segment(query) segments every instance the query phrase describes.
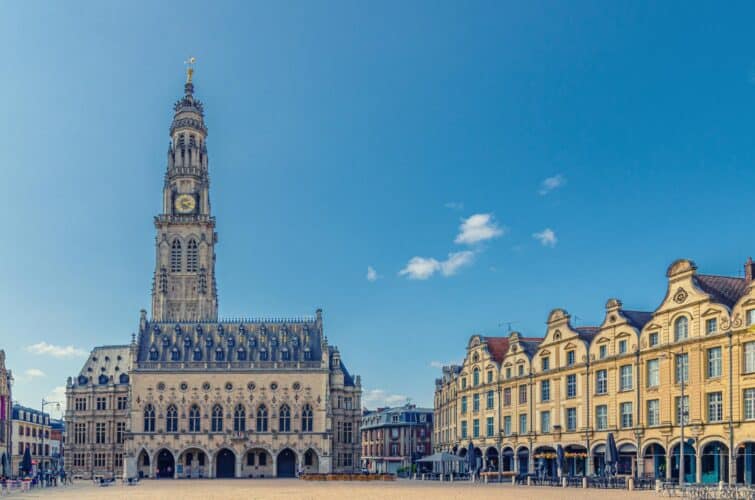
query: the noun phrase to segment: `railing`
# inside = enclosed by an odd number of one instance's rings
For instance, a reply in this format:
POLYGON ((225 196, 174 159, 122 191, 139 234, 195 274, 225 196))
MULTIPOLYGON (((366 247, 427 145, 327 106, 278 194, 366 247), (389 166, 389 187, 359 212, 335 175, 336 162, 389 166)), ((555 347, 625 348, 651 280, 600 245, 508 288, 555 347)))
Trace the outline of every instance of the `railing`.
POLYGON ((259 361, 207 362, 193 362, 147 361, 139 363, 137 370, 156 370, 165 368, 176 369, 225 370, 252 370, 275 369, 323 369, 321 361, 259 361))

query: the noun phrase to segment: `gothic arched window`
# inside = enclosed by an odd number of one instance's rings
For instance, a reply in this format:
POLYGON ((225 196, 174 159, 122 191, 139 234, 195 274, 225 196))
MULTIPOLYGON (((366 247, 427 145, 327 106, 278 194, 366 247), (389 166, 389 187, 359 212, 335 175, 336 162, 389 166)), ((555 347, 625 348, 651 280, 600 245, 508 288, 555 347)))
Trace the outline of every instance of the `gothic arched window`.
POLYGON ((218 347, 215 353, 215 361, 223 361, 224 359, 224 350, 223 352, 222 348, 218 347))
POLYGON ((198 247, 196 242, 193 238, 188 242, 187 249, 187 272, 197 272, 198 268, 198 247))
POLYGON ((237 360, 240 361, 246 361, 247 357, 247 353, 246 352, 243 348, 239 348, 237 352, 237 360))
POLYGON ((199 407, 197 405, 193 405, 190 410, 189 415, 189 432, 200 432, 200 424, 201 420, 199 407))
POLYGON ((157 361, 159 358, 159 354, 156 348, 154 346, 150 349, 149 353, 149 357, 150 361, 157 361))
POLYGON ((686 316, 681 316, 675 321, 674 326, 675 341, 687 339, 688 335, 688 320, 686 316))
POLYGON ((313 414, 311 406, 308 404, 304 406, 302 413, 302 432, 312 432, 313 424, 313 414))
POLYGON ((267 432, 268 426, 268 421, 267 410, 265 405, 260 405, 257 411, 256 420, 256 428, 257 432, 267 432))
POLYGON ((234 431, 239 432, 245 431, 245 410, 243 406, 239 404, 236 408, 234 412, 234 431))
POLYGON ((170 432, 173 433, 177 432, 177 428, 178 418, 176 406, 172 405, 168 407, 166 414, 166 432, 170 432))
POLYGON ((120 376, 119 380, 121 384, 128 384, 129 382, 129 377, 127 374, 123 373, 120 376))
POLYGON ((180 354, 179 350, 175 347, 171 350, 171 360, 174 361, 180 361, 180 354))
POLYGON ((215 405, 212 411, 211 424, 211 428, 212 432, 223 432, 223 411, 221 405, 215 405))
POLYGON ((107 375, 101 374, 98 379, 99 384, 101 385, 105 385, 107 384, 109 379, 108 379, 107 375))
POLYGON ((288 405, 283 404, 279 411, 279 432, 290 432, 291 422, 290 411, 288 405))
POLYGON ((144 432, 155 432, 155 414, 154 407, 149 403, 145 408, 143 413, 144 417, 144 432))
POLYGON ((193 352, 193 360, 196 361, 201 361, 202 359, 202 352, 200 348, 198 347, 196 347, 193 352))
POLYGON ((181 272, 181 263, 182 255, 181 244, 179 240, 175 239, 172 244, 171 253, 171 272, 181 272))

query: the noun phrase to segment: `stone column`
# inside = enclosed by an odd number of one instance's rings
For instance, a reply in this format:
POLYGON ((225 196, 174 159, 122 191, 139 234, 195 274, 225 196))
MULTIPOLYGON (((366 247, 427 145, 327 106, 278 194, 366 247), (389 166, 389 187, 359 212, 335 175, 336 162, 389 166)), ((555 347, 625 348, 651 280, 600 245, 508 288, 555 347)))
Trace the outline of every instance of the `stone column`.
POLYGON ((243 477, 242 476, 242 465, 243 453, 240 453, 236 455, 235 466, 235 473, 234 477, 239 478, 243 477))
POLYGON ((214 478, 215 476, 215 465, 214 467, 215 460, 215 456, 213 455, 208 455, 207 460, 206 477, 209 478, 214 478))
POLYGON ((672 477, 672 458, 673 456, 672 451, 672 447, 673 446, 669 445, 666 448, 666 469, 665 467, 666 475, 666 480, 670 480, 672 477))
POLYGON ((702 451, 700 447, 701 446, 697 446, 696 455, 696 483, 702 483, 702 451))

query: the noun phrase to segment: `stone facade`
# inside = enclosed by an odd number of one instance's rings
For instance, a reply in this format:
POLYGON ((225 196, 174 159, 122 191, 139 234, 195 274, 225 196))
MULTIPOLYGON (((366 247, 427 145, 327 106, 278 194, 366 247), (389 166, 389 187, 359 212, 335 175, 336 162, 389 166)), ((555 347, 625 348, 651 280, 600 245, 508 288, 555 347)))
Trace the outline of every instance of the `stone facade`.
POLYGON ((45 470, 49 470, 51 466, 50 423, 50 415, 37 410, 19 405, 14 405, 12 411, 12 439, 14 446, 11 463, 13 472, 18 473, 26 448, 30 451, 32 462, 44 466, 45 470))
POLYGON ((668 286, 662 303, 652 312, 626 310, 618 299, 607 300, 604 322, 594 327, 575 327, 565 310, 557 309, 550 313, 544 338, 526 339, 516 332, 507 337, 471 337, 463 364, 444 368, 441 378, 436 380, 434 449, 465 454, 470 441, 483 466, 519 472, 532 471, 537 463, 549 474, 556 474, 555 452, 559 444, 565 449, 567 474, 601 472, 608 433, 614 435, 619 453, 618 473, 668 478, 680 476, 680 438, 684 427, 684 468, 686 481, 712 483, 720 481, 752 483, 755 477, 755 291, 752 260, 748 260, 743 278, 700 274, 692 261, 678 260, 667 269, 668 286))
POLYGON ((399 468, 407 467, 414 463, 420 458, 431 453, 431 444, 433 432, 433 409, 427 408, 418 408, 414 405, 408 404, 402 407, 388 408, 380 408, 375 411, 367 411, 363 414, 361 424, 362 466, 372 473, 396 473, 399 468))
POLYGON ((219 319, 215 270, 217 236, 210 203, 207 137, 203 104, 195 98, 190 72, 183 97, 175 104, 162 199, 162 213, 155 217, 156 239, 156 264, 153 277, 151 318, 141 310, 138 329, 130 345, 96 348, 79 376, 69 380, 67 422, 69 437, 67 465, 75 476, 91 477, 96 475, 158 477, 269 477, 292 476, 299 472, 350 472, 358 469, 360 448, 356 432, 360 417, 361 379, 348 373, 337 348, 329 344, 324 334, 322 311, 318 309, 312 317, 219 319), (106 444, 112 448, 102 467, 90 465, 100 443, 92 442, 91 424, 106 423, 106 444), (107 349, 116 349, 124 362, 119 365, 122 376, 103 376, 109 368, 99 365, 107 349), (91 402, 101 391, 110 395, 104 410, 92 409, 91 402), (127 408, 114 410, 110 404, 126 393, 127 408), (124 423, 123 443, 112 429, 124 423), (85 408, 77 411, 76 398, 88 398, 85 408), (83 443, 76 439, 76 424, 84 432, 83 443))
POLYGON ((13 453, 12 442, 12 393, 11 389, 12 375, 5 365, 5 354, 4 350, 0 350, 0 453, 7 453, 9 457, 13 453))

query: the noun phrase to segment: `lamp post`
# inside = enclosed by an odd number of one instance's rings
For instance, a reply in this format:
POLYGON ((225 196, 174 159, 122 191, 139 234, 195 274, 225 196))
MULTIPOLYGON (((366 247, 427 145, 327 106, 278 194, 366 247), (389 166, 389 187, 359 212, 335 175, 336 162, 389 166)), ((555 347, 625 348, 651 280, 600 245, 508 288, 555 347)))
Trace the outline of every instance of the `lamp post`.
MULTIPOLYGON (((42 417, 42 422, 43 426, 42 431, 41 451, 40 454, 42 455, 41 464, 41 470, 44 475, 45 469, 44 465, 45 461, 45 449, 44 445, 45 431, 44 427, 45 421, 45 416, 44 412, 45 406, 51 405, 55 405, 56 409, 60 411, 60 402, 54 401, 47 401, 43 397, 41 401, 42 417)), ((44 484, 44 481, 41 482, 44 484)))

